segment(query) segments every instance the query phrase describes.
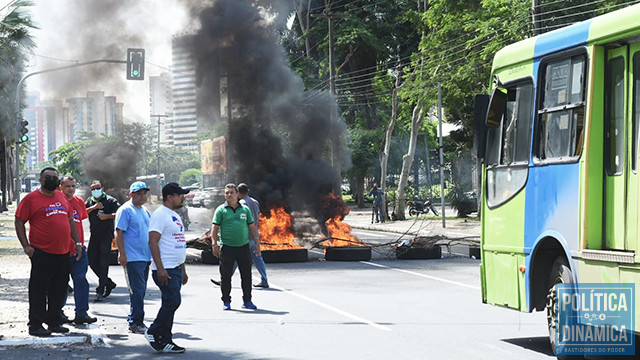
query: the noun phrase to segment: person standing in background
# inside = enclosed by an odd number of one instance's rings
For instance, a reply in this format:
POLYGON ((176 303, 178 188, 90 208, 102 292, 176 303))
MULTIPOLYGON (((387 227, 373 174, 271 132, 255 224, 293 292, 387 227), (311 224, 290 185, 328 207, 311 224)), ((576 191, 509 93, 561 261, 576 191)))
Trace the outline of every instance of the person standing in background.
POLYGON ((85 204, 88 214, 90 226, 90 238, 87 252, 88 254, 89 266, 99 279, 99 283, 96 289, 96 294, 95 301, 99 302, 109 295, 116 285, 108 276, 109 266, 109 258, 111 250, 111 246, 114 236, 114 224, 115 214, 120 205, 117 200, 113 197, 104 193, 102 183, 98 180, 94 180, 90 186, 92 196, 86 199, 85 204))
POLYGON ((75 316, 73 323, 78 324, 88 324, 96 322, 97 318, 88 315, 89 305, 89 284, 86 278, 86 274, 88 269, 88 260, 86 248, 84 242, 84 234, 82 220, 88 217, 85 205, 84 200, 75 195, 76 189, 76 180, 70 175, 64 175, 61 180, 60 189, 69 202, 74 222, 82 248, 79 258, 75 253, 75 246, 70 246, 69 251, 70 272, 74 288, 75 316))

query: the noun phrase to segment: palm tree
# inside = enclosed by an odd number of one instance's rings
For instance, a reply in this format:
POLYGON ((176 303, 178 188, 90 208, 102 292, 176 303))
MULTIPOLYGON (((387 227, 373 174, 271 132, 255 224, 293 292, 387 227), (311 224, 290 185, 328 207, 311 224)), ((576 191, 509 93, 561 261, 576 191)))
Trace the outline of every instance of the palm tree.
MULTIPOLYGON (((0 208, 3 211, 7 209, 7 194, 11 184, 6 181, 12 178, 12 166, 6 166, 16 160, 12 148, 16 140, 15 134, 16 130, 15 97, 18 83, 24 74, 27 62, 27 54, 36 46, 29 32, 35 27, 27 10, 33 3, 27 0, 17 0, 11 2, 3 8, 0 11, 6 11, 6 15, 0 19, 0 189, 2 193, 0 208)), ((21 97, 19 109, 25 108, 21 97)))

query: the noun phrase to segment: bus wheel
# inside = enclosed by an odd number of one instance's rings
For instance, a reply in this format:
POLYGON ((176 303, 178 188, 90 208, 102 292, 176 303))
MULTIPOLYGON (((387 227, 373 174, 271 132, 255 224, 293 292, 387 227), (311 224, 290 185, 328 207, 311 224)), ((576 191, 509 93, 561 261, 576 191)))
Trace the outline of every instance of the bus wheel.
MULTIPOLYGON (((551 348, 554 354, 556 353, 556 318, 557 298, 554 285, 562 283, 574 283, 572 273, 567 261, 564 257, 559 257, 554 261, 548 282, 548 292, 546 306, 546 310, 549 336, 551 348)), ((571 356, 564 355, 566 356, 557 356, 557 358, 566 360, 573 359, 584 359, 584 356, 573 355, 571 356)))

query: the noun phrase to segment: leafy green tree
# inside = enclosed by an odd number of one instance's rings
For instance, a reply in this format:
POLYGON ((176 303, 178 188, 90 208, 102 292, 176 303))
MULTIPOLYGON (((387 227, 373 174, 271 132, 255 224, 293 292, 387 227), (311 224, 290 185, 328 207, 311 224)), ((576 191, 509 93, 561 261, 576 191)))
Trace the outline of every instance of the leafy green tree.
POLYGON ((60 174, 68 174, 73 176, 81 183, 86 183, 87 180, 83 169, 82 168, 82 160, 86 150, 96 139, 96 134, 91 132, 79 132, 77 135, 77 141, 70 143, 66 143, 57 149, 50 152, 50 155, 60 174))
POLYGON ((200 169, 196 169, 192 168, 193 169, 189 169, 185 170, 180 174, 179 183, 182 186, 188 186, 194 183, 200 183, 201 181, 202 176, 202 172, 200 169))
MULTIPOLYGON (((15 142, 15 132, 16 116, 15 112, 16 106, 15 101, 18 84, 25 72, 29 53, 35 46, 30 31, 35 28, 28 13, 28 9, 34 3, 24 0, 17 0, 7 6, 7 13, 0 21, 0 70, 0 119, 0 167, 0 186, 2 193, 1 210, 7 210, 7 193, 13 189, 7 178, 13 178, 13 171, 6 166, 11 153, 10 148, 15 142)), ((18 99, 20 112, 24 107, 24 83, 21 89, 22 96, 18 99)), ((18 161, 24 161, 19 156, 27 156, 21 152, 18 156, 18 161)))

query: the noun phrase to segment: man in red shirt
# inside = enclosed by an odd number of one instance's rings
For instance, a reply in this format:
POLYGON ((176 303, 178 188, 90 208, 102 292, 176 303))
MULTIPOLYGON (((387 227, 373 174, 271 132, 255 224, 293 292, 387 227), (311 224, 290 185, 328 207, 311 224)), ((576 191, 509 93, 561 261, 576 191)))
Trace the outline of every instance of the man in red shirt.
POLYGON ((88 268, 88 260, 86 248, 84 242, 84 234, 82 220, 88 217, 86 207, 83 199, 75 195, 76 189, 76 180, 70 175, 66 175, 61 178, 60 189, 69 202, 73 218, 82 248, 79 259, 75 251, 75 243, 70 243, 69 253, 70 269, 71 277, 73 281, 74 290, 75 312, 75 317, 73 321, 76 324, 95 323, 97 319, 88 315, 89 303, 89 285, 86 276, 88 268))
POLYGON ((60 324, 60 315, 66 294, 69 274, 69 248, 74 244, 76 254, 82 255, 82 244, 79 239, 69 204, 64 194, 57 190, 59 184, 58 173, 55 168, 47 167, 40 172, 40 179, 41 188, 29 193, 18 205, 15 216, 15 229, 19 240, 26 254, 31 258, 31 269, 29 283, 29 334, 36 336, 49 336, 52 332, 65 333, 70 330, 60 324), (27 239, 25 223, 30 223, 29 237, 27 239), (43 323, 48 324, 48 330, 43 327, 43 323))

